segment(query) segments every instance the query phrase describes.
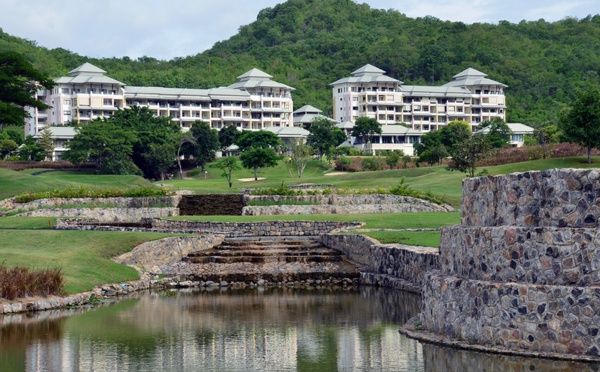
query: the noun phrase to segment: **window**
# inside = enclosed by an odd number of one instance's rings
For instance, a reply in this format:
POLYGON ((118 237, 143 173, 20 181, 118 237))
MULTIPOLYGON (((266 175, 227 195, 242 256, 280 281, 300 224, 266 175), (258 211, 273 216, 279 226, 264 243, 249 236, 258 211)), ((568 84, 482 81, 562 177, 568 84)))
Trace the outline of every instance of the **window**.
POLYGON ((71 115, 71 111, 69 110, 65 110, 64 113, 64 115, 71 115))
POLYGON ((64 100, 63 103, 65 105, 70 105, 71 103, 71 101, 69 100, 64 100))
POLYGON ((69 93, 69 88, 62 88, 62 93, 67 94, 69 93))

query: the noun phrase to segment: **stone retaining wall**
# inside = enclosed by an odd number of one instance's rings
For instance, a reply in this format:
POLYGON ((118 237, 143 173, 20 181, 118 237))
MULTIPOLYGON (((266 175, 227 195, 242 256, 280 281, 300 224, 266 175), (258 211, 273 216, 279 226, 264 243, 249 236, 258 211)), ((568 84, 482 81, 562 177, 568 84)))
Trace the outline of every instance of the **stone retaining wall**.
POLYGON ((222 234, 228 237, 257 236, 317 236, 334 232, 338 232, 361 227, 363 223, 357 222, 313 221, 274 221, 241 223, 227 222, 201 222, 168 220, 151 218, 141 220, 138 226, 128 226, 104 224, 92 219, 57 219, 56 229, 63 230, 90 230, 113 231, 148 231, 203 234, 222 234))
POLYGON ((406 290, 419 293, 425 282, 426 271, 439 269, 438 248, 409 246, 400 244, 380 244, 375 240, 362 235, 342 234, 344 235, 327 235, 321 236, 322 243, 331 248, 339 250, 345 254, 347 258, 356 263, 360 266, 362 284, 383 286, 406 290))
POLYGON ((241 215, 244 204, 244 199, 242 194, 209 194, 207 195, 185 195, 181 196, 181 201, 179 205, 180 213, 182 215, 241 215))
POLYGON ((464 340, 471 344, 500 348, 504 352, 554 353, 569 358, 580 356, 600 358, 600 234, 597 229, 597 219, 600 214, 600 174, 595 170, 566 170, 562 169, 470 179, 463 181, 462 225, 443 228, 440 245, 440 268, 427 274, 423 291, 423 308, 418 320, 424 330, 438 334, 450 340, 464 340))
POLYGON ((462 212, 462 226, 518 226, 541 227, 599 227, 600 207, 600 172, 596 169, 555 169, 539 172, 528 172, 505 175, 466 179, 463 181, 462 212))
POLYGON ((26 211, 37 210, 37 209, 58 207, 66 205, 73 206, 80 206, 85 205, 86 207, 98 205, 104 208, 108 205, 115 208, 176 208, 179 204, 181 197, 177 195, 168 197, 122 197, 100 198, 52 198, 35 200, 27 203, 20 203, 4 201, 9 209, 18 209, 26 211))
POLYGON ((58 209, 40 209, 19 214, 16 216, 33 217, 74 217, 94 219, 98 223, 118 222, 129 223, 136 223, 146 218, 154 218, 179 216, 179 208, 127 208, 80 208, 58 209))
POLYGON ((146 271, 158 272, 159 271, 150 269, 155 266, 164 266, 173 265, 179 262, 190 253, 192 252, 210 249, 222 243, 224 239, 224 235, 211 235, 195 236, 171 237, 144 243, 136 247, 131 251, 120 256, 114 259, 115 262, 122 264, 135 266, 146 271))

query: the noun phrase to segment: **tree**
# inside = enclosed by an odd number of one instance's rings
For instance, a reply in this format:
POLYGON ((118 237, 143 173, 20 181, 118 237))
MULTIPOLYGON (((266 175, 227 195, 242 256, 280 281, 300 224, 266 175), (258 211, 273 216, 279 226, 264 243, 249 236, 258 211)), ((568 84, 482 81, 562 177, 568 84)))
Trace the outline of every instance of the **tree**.
POLYGON ((273 149, 269 148, 259 148, 251 148, 245 151, 241 154, 240 159, 244 168, 254 170, 254 178, 256 182, 258 179, 258 169, 266 167, 273 167, 277 165, 279 158, 276 154, 273 149))
POLYGON ((176 143, 165 142, 163 143, 154 143, 150 144, 146 152, 142 154, 146 164, 152 164, 154 174, 158 175, 157 179, 162 181, 165 180, 167 171, 172 168, 175 162, 175 151, 176 143))
POLYGON ((183 178, 183 172, 181 162, 182 153, 182 149, 185 144, 189 144, 194 147, 197 143, 192 133, 188 131, 189 132, 183 132, 178 135, 178 144, 177 157, 177 161, 179 172, 179 178, 183 178))
POLYGON ((23 144, 19 149, 19 156, 20 160, 29 160, 40 161, 44 159, 45 155, 45 150, 40 146, 38 146, 32 136, 27 136, 23 144))
POLYGON ((240 170, 241 168, 236 157, 223 157, 216 163, 211 165, 211 167, 217 168, 221 170, 222 172, 221 176, 227 179, 229 187, 230 189, 232 186, 232 175, 233 171, 240 170))
POLYGON ((480 130, 485 130, 485 134, 492 148, 500 148, 505 147, 509 143, 511 134, 512 132, 506 123, 502 119, 498 118, 494 118, 494 119, 482 122, 479 127, 480 130))
POLYGON ((134 144, 137 140, 135 134, 130 130, 125 129, 112 122, 105 122, 100 120, 96 120, 78 129, 78 132, 69 144, 69 150, 64 154, 63 158, 75 164, 81 163, 85 161, 90 161, 95 163, 99 173, 104 174, 141 174, 140 170, 133 162, 131 158, 134 144))
POLYGON ((475 177, 476 166, 477 162, 487 156, 491 149, 491 145, 485 136, 472 136, 467 140, 459 144, 455 147, 452 162, 448 167, 449 170, 454 171, 458 171, 466 173, 470 177, 475 177))
POLYGON ((8 125, 14 125, 23 126, 25 118, 29 117, 25 107, 30 106, 39 109, 47 109, 48 106, 34 97, 37 90, 41 88, 50 89, 54 86, 54 82, 44 74, 33 67, 21 54, 14 52, 0 52, 0 127, 8 125))
POLYGON ((136 166, 141 169, 145 177, 149 179, 160 179, 164 170, 164 166, 163 159, 159 158, 158 153, 162 153, 173 165, 175 161, 179 136, 181 132, 180 127, 169 118, 156 116, 149 108, 145 107, 135 106, 114 112, 112 116, 101 120, 102 122, 115 124, 118 127, 133 133, 134 142, 131 157, 136 166), (166 150, 170 150, 173 152, 167 155, 166 150))
POLYGON ((14 140, 5 138, 6 139, 0 139, 0 159, 5 159, 11 155, 18 147, 17 143, 14 140))
POLYGON ((312 123, 309 129, 310 134, 308 135, 307 144, 317 151, 320 160, 324 154, 325 155, 330 154, 334 149, 346 140, 346 136, 342 130, 334 125, 331 120, 324 118, 317 118, 312 123))
POLYGON ((192 154, 194 157, 197 165, 200 166, 203 173, 205 170, 206 163, 207 163, 215 159, 216 155, 216 151, 220 148, 218 133, 216 130, 210 128, 209 124, 205 122, 197 121, 193 125, 191 131, 195 143, 193 146, 192 154))
POLYGON ((355 125, 352 131, 351 135, 354 137, 361 138, 363 142, 366 146, 368 151, 372 151, 372 139, 375 133, 380 134, 382 133, 381 126, 377 120, 372 118, 364 117, 360 117, 355 121, 355 125))
POLYGON ((446 149, 450 155, 450 156, 454 156, 456 149, 463 143, 468 140, 472 137, 472 132, 469 123, 462 121, 452 121, 446 126, 440 129, 440 139, 441 143, 446 149))
POLYGON ((397 165, 398 163, 404 155, 404 152, 401 150, 395 150, 388 153, 385 160, 390 169, 394 169, 397 165))
POLYGON ((286 158, 285 163, 288 170, 290 174, 290 176, 294 177, 294 173, 300 179, 307 165, 311 158, 312 154, 312 149, 309 145, 304 144, 302 140, 297 139, 291 143, 288 149, 291 153, 289 157, 286 158))
POLYGON ((40 137, 37 142, 40 147, 44 149, 45 160, 52 161, 53 159, 53 154, 55 146, 53 136, 50 126, 45 126, 40 133, 40 137))
POLYGON ((22 125, 20 126, 8 126, 3 128, 0 132, 6 135, 8 139, 12 139, 18 145, 20 145, 24 143, 24 134, 23 127, 22 125))
POLYGON ((218 137, 222 152, 230 146, 237 143, 238 139, 242 133, 237 128, 235 125, 229 125, 219 130, 218 137))
POLYGON ((591 149, 600 147, 600 91, 591 89, 579 95, 578 99, 574 102, 570 110, 566 111, 561 115, 560 126, 566 138, 571 142, 579 144, 587 149, 587 162, 591 164, 591 149))
POLYGON ((240 148, 240 151, 245 151, 251 148, 269 148, 274 150, 278 148, 281 143, 279 137, 275 133, 268 131, 261 130, 259 131, 244 131, 238 139, 237 143, 240 148))

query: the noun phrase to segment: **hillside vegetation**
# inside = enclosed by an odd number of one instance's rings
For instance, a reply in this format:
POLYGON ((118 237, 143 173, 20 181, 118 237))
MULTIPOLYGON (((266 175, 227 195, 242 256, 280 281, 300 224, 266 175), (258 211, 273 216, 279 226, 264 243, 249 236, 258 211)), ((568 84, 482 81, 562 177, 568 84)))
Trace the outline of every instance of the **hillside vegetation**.
POLYGON ((328 84, 349 74, 368 62, 385 70, 389 75, 408 84, 440 85, 452 80, 452 76, 469 67, 485 72, 490 78, 507 84, 508 121, 537 125, 556 123, 560 111, 571 103, 581 89, 600 86, 600 14, 581 19, 567 18, 557 22, 525 21, 515 24, 505 21, 496 24, 451 22, 429 17, 412 19, 395 10, 379 10, 348 0, 289 0, 272 8, 262 9, 255 22, 240 27, 238 34, 196 55, 164 61, 147 56, 134 60, 127 58, 96 59, 78 55, 61 48, 49 50, 30 41, 0 32, 0 51, 12 50, 22 53, 38 68, 52 76, 61 76, 84 62, 88 61, 106 70, 110 76, 130 85, 201 88, 229 85, 240 75, 254 66, 274 75, 275 80, 295 87, 294 98, 296 108, 308 103, 327 112, 331 110, 331 94, 328 84))

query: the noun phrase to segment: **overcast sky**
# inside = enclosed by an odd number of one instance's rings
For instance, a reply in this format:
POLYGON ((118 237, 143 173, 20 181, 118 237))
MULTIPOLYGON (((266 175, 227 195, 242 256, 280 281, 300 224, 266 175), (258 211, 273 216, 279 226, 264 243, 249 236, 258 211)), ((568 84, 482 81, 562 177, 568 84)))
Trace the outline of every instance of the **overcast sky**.
MULTIPOLYGON (((132 57, 148 56, 161 59, 194 55, 212 47, 215 42, 225 40, 236 34, 240 26, 252 23, 260 10, 284 2, 280 0, 25 0, 0 0, 0 28, 12 35, 36 41, 38 45, 50 48, 61 47, 88 57, 132 57)), ((566 17, 582 18, 600 13, 600 0, 391 0, 356 0, 378 9, 395 9, 413 18, 430 15, 445 20, 473 23, 477 22, 496 23, 502 19, 516 24, 522 20, 537 20, 542 18, 549 22, 560 20, 566 17)))

